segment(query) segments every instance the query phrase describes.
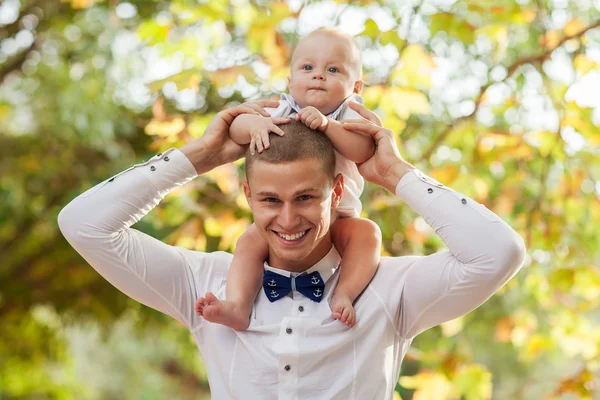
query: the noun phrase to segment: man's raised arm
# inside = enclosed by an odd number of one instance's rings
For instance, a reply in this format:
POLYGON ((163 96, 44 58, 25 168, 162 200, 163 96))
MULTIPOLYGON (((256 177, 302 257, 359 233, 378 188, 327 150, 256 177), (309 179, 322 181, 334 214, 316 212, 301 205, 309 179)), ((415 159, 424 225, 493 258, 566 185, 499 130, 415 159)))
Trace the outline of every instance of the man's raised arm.
MULTIPOLYGON (((366 179, 388 189, 402 199, 425 220, 444 241, 449 250, 422 257, 402 257, 397 259, 403 265, 395 272, 396 282, 390 282, 389 293, 381 294, 388 306, 399 334, 409 339, 427 329, 470 312, 482 304, 510 279, 522 266, 525 256, 525 248, 522 238, 508 225, 484 206, 426 176, 402 159, 399 153, 392 132, 369 121, 358 121, 343 124, 346 128, 373 135, 377 146, 376 155, 358 168, 366 179)), ((374 122, 380 122, 368 110, 355 106, 362 115, 374 122)), ((382 259, 382 265, 387 261, 382 259)))
POLYGON ((58 219, 60 230, 74 249, 108 281, 130 297, 177 319, 193 330, 199 321, 194 312, 195 300, 209 289, 211 283, 225 278, 227 262, 220 253, 206 254, 168 245, 131 227, 159 203, 169 192, 217 166, 233 161, 242 156, 245 149, 230 140, 228 130, 234 118, 243 113, 262 112, 262 102, 243 105, 218 113, 209 125, 201 138, 186 145, 179 150, 171 149, 154 157, 145 163, 138 164, 93 187, 73 200, 61 210, 58 219))

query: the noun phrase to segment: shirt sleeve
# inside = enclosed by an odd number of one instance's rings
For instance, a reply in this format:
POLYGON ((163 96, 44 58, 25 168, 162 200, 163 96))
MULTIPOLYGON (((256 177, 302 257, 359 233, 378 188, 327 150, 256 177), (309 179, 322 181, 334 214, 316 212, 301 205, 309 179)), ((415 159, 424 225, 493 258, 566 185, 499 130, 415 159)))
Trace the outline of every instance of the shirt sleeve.
POLYGON ((397 259, 398 267, 397 279, 388 289, 390 293, 383 297, 389 299, 390 311, 396 315, 397 330, 404 337, 411 338, 427 329, 470 312, 482 304, 518 272, 525 258, 525 248, 522 238, 508 225, 483 205, 447 187, 415 169, 402 178, 396 187, 396 194, 425 220, 444 241, 449 249, 421 257, 401 257, 397 259))
POLYGON ((93 187, 76 198, 62 209, 58 217, 59 228, 72 247, 101 275, 114 286, 133 299, 175 318, 193 330, 203 321, 195 313, 194 306, 196 299, 214 286, 224 281, 228 262, 220 253, 203 253, 168 245, 131 227, 158 204, 172 190, 188 182, 197 176, 196 170, 186 156, 177 149, 171 149, 143 163, 136 165, 93 187))

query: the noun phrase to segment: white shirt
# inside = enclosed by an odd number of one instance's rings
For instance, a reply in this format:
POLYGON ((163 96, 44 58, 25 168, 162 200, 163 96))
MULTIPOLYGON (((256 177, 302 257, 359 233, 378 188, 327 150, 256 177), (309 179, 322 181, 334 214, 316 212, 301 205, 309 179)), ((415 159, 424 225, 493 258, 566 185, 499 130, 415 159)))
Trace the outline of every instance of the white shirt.
MULTIPOLYGON (((209 290, 223 299, 225 292, 225 280, 232 255, 224 252, 204 253, 168 245, 130 227, 160 202, 170 191, 194 178, 197 174, 191 163, 180 150, 170 149, 97 185, 70 202, 59 214, 58 220, 61 231, 70 243, 102 276, 127 295, 178 320, 186 326, 194 337, 207 369, 212 396, 217 399, 391 399, 399 374, 401 363, 414 337, 422 331, 471 311, 483 303, 518 271, 524 259, 524 242, 510 227, 485 207, 416 171, 403 176, 396 189, 396 194, 425 219, 442 238, 450 249, 426 256, 383 257, 375 277, 356 302, 357 325, 350 329, 331 317, 328 301, 338 280, 340 258, 334 248, 308 271, 319 271, 326 283, 324 300, 319 303, 313 302, 297 292, 271 304, 262 290, 255 301, 248 330, 237 332, 224 326, 207 322, 195 314, 194 303, 209 290)), ((289 273, 271 268, 283 275, 289 273)))
MULTIPOLYGON (((335 173, 342 173, 344 178, 344 192, 339 205, 336 209, 336 214, 345 217, 351 216, 356 217, 360 216, 362 205, 360 197, 364 189, 364 180, 358 171, 357 165, 336 151, 335 152, 336 158, 335 173)), ((346 99, 338 108, 326 116, 335 120, 340 121, 356 119, 364 119, 361 115, 349 107, 349 102, 355 102, 360 104, 364 103, 363 99, 357 94, 353 94, 346 99)), ((278 108, 265 108, 270 115, 276 117, 287 117, 294 118, 301 108, 290 95, 283 93, 282 92, 278 108)))

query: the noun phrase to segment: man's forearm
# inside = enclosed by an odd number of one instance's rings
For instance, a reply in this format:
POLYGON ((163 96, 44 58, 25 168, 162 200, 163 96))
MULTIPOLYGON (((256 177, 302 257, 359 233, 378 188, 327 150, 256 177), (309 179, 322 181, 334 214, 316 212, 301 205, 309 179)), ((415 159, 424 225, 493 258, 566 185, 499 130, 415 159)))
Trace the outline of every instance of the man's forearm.
POLYGON ((179 149, 188 159, 194 167, 198 175, 205 173, 221 164, 216 159, 214 153, 209 152, 203 144, 196 140, 189 143, 183 146, 179 149))

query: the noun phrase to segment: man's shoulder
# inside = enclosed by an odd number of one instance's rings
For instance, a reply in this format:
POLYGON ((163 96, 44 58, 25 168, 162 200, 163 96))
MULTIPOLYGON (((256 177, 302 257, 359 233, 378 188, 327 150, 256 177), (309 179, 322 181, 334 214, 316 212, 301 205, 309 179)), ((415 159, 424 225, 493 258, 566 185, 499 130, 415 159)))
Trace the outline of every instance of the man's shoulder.
POLYGON ((410 268, 421 256, 412 256, 407 256, 391 257, 387 256, 381 257, 379 265, 375 275, 371 282, 371 286, 378 291, 382 290, 386 290, 391 287, 397 288, 403 284, 406 275, 410 268))
POLYGON ((194 275, 204 280, 205 278, 218 280, 226 278, 231 262, 233 258, 233 254, 223 251, 217 251, 208 253, 197 251, 188 251, 186 255, 188 265, 194 275))

